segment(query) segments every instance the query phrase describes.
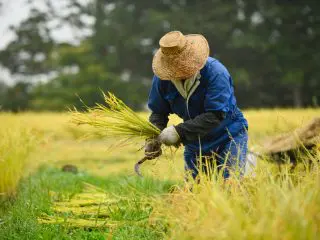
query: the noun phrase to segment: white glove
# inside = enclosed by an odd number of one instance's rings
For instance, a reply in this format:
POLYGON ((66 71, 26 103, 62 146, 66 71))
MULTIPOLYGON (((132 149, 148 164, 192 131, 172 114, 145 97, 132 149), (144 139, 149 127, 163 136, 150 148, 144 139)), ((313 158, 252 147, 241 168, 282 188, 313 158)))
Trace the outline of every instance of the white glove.
POLYGON ((174 126, 170 126, 164 129, 163 129, 158 138, 160 142, 168 146, 175 145, 177 146, 180 142, 180 137, 174 126))

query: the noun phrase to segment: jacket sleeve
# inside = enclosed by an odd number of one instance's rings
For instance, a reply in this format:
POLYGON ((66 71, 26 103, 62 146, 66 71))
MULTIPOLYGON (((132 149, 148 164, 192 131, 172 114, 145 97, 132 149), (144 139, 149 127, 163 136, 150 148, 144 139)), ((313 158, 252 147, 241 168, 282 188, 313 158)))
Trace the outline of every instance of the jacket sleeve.
POLYGON ((164 99, 160 83, 161 80, 156 76, 154 76, 153 79, 148 101, 148 106, 152 113, 151 114, 149 118, 149 121, 156 126, 161 130, 162 130, 166 127, 169 120, 168 117, 171 111, 169 103, 164 99))
POLYGON ((229 111, 229 102, 232 96, 232 88, 230 80, 230 76, 226 70, 226 72, 216 73, 212 69, 210 65, 209 67, 207 77, 208 81, 207 88, 205 95, 204 105, 205 113, 201 114, 193 119, 184 122, 176 126, 176 129, 181 139, 182 143, 186 144, 186 143, 194 141, 198 139, 198 136, 202 137, 209 133, 212 129, 218 127, 225 117, 227 112, 229 111))
POLYGON ((225 116, 224 112, 220 111, 215 111, 217 112, 207 112, 199 115, 193 119, 184 122, 179 124, 175 127, 180 137, 182 143, 185 144, 194 141, 198 139, 198 136, 202 137, 204 136, 214 128, 218 126, 225 116))
POLYGON ((158 128, 162 131, 165 127, 166 128, 168 121, 169 121, 168 116, 169 115, 161 114, 154 113, 152 112, 149 118, 149 121, 158 128))

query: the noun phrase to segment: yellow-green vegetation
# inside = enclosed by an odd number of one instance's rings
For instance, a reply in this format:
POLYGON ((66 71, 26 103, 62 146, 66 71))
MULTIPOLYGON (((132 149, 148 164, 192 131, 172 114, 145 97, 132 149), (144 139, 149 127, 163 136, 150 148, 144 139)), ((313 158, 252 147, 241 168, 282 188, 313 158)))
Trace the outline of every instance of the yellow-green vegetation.
POLYGON ((103 94, 106 105, 98 104, 93 108, 87 107, 87 112, 84 113, 76 111, 74 112, 73 121, 74 123, 79 125, 83 125, 83 124, 92 126, 98 129, 100 134, 109 137, 118 137, 123 140, 129 140, 133 138, 144 138, 152 137, 156 136, 160 134, 160 130, 146 119, 142 117, 131 109, 125 103, 109 92, 107 95, 103 94))
MULTIPOLYGON (((280 167, 264 160, 259 160, 255 176, 240 180, 235 178, 226 183, 219 176, 210 181, 203 177, 199 185, 194 185, 192 193, 184 182, 182 150, 165 149, 164 155, 155 161, 148 161, 142 167, 144 178, 140 178, 134 175, 133 168, 134 163, 143 156, 143 151, 138 151, 143 145, 143 140, 136 140, 132 145, 118 146, 115 139, 96 137, 82 138, 91 128, 70 124, 72 116, 68 113, 16 114, 0 114, 0 132, 9 132, 13 135, 25 131, 37 144, 33 151, 28 150, 21 151, 32 154, 28 157, 28 168, 33 169, 33 173, 22 181, 15 201, 5 201, 0 208, 0 239, 318 239, 320 227, 320 155, 319 150, 314 150, 301 157, 301 163, 293 170, 289 164, 285 164, 280 167), (79 168, 79 174, 64 173, 59 169, 65 164, 73 164, 79 168), (21 132, 21 126, 29 128, 21 132), (40 165, 44 166, 39 170, 35 171, 40 165)), ((245 114, 249 122, 250 148, 259 149, 260 144, 268 137, 289 131, 308 123, 311 119, 320 115, 320 109, 287 110, 276 109, 272 110, 247 110, 245 114)), ((17 155, 14 161, 22 161, 24 155, 17 155)), ((172 116, 170 123, 178 123, 179 119, 172 116)), ((139 115, 147 119, 147 112, 139 115)), ((17 146, 23 146, 21 139, 17 146)), ((1 137, 0 142, 7 137, 1 137)))
POLYGON ((46 224, 67 224, 71 227, 98 228, 102 228, 115 226, 122 223, 116 222, 111 223, 107 220, 110 213, 115 206, 119 203, 121 199, 116 198, 107 192, 96 188, 92 188, 90 184, 84 182, 84 187, 83 192, 75 194, 71 198, 67 197, 59 196, 54 192, 51 193, 51 197, 56 200, 53 204, 52 209, 55 213, 55 215, 51 215, 43 214, 38 218, 39 223, 46 224), (67 214, 71 217, 65 218, 61 217, 62 214, 67 214))
POLYGON ((161 200, 157 202, 153 215, 154 219, 165 219, 172 230, 170 237, 174 239, 317 239, 320 233, 320 172, 319 165, 320 155, 318 151, 317 155, 309 156, 314 164, 309 170, 301 169, 292 171, 286 166, 279 171, 275 170, 271 165, 261 163, 257 170, 255 178, 247 178, 240 181, 234 179, 230 183, 226 183, 219 179, 212 181, 203 180, 190 192, 181 190, 169 195, 165 201, 161 200))
POLYGON ((29 129, 18 124, 12 123, 7 127, 0 128, 0 197, 2 198, 9 197, 15 195, 16 188, 19 181, 24 174, 25 168, 27 163, 27 159, 35 143, 33 134, 29 129))

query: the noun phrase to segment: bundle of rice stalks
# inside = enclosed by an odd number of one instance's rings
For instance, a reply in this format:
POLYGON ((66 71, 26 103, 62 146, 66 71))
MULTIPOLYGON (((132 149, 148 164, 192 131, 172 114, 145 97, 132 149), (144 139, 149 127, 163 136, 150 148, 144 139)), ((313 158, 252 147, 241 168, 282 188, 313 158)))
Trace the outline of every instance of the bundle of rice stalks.
POLYGON ((126 140, 137 138, 144 139, 158 136, 160 134, 160 130, 155 126, 128 107, 124 102, 119 99, 112 93, 108 92, 109 93, 103 95, 106 105, 98 104, 92 108, 86 107, 87 111, 83 113, 76 110, 73 115, 73 122, 79 125, 86 124, 94 127, 99 129, 99 134, 109 137, 117 137, 121 139, 126 140))
POLYGON ((307 159, 313 158, 309 154, 316 154, 316 150, 320 142, 320 118, 316 117, 306 125, 298 128, 291 132, 284 134, 279 135, 271 138, 264 143, 264 148, 261 152, 271 157, 270 159, 278 163, 285 163, 289 157, 290 162, 296 165, 299 162, 303 161, 305 155, 307 159))

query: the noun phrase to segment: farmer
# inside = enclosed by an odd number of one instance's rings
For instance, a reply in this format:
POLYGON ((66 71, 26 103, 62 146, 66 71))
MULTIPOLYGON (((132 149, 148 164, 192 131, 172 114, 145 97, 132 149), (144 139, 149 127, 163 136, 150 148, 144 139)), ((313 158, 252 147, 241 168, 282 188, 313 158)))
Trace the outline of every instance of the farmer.
POLYGON ((185 163, 185 169, 190 172, 195 179, 198 174, 200 161, 198 156, 207 156, 211 162, 216 161, 218 169, 222 169, 224 178, 228 178, 233 170, 238 170, 242 175, 245 166, 247 146, 247 134, 248 124, 242 113, 237 106, 232 79, 226 67, 216 59, 209 57, 209 45, 204 36, 197 34, 184 35, 178 31, 173 31, 164 35, 159 42, 160 48, 154 56, 152 64, 154 75, 148 102, 148 106, 152 112, 150 116, 149 121, 160 129, 161 133, 157 139, 146 140, 145 155, 151 159, 161 156, 161 143, 170 146, 178 146, 182 143, 185 147, 184 155, 185 163), (184 122, 174 126, 167 126, 169 114, 177 114, 184 122))

